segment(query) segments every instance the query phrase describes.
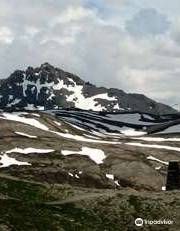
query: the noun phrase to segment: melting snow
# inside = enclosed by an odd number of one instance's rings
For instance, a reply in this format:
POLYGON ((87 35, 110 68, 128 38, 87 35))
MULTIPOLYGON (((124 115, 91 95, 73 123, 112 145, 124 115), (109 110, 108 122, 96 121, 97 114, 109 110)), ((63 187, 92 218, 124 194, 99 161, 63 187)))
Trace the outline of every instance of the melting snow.
POLYGON ((119 182, 117 181, 119 180, 115 180, 114 183, 118 186, 120 186, 119 182))
POLYGON ((57 132, 53 131, 50 132, 53 133, 65 138, 67 138, 78 141, 93 143, 97 143, 112 144, 121 144, 120 142, 116 142, 110 141, 99 140, 89 139, 82 136, 70 134, 57 132))
POLYGON ((68 172, 68 176, 69 174, 72 178, 74 175, 72 173, 68 172))
POLYGON ((126 136, 142 136, 148 134, 146 132, 138 131, 135 130, 130 128, 131 129, 121 130, 122 131, 120 132, 126 136))
POLYGON ((0 163, 3 165, 0 165, 0 168, 12 166, 10 165, 31 165, 30 163, 26 162, 24 162, 18 161, 14 158, 9 157, 7 154, 2 154, 4 155, 0 155, 1 161, 0 159, 0 163))
POLYGON ((37 80, 35 84, 34 82, 34 86, 32 82, 32 81, 27 80, 26 78, 26 74, 24 74, 24 80, 22 84, 21 84, 23 88, 23 94, 25 98, 27 96, 26 93, 28 86, 28 85, 32 85, 30 86, 35 87, 36 91, 37 89, 36 97, 38 100, 38 96, 41 90, 41 88, 47 87, 48 88, 52 87, 54 84, 54 82, 47 83, 41 84, 40 79, 37 80))
POLYGON ((119 106, 116 97, 109 97, 107 93, 99 94, 91 97, 87 97, 85 98, 83 94, 83 85, 77 85, 71 78, 71 83, 72 81, 73 85, 68 85, 64 84, 63 80, 59 80, 59 83, 52 88, 55 90, 59 90, 63 88, 69 90, 67 91, 73 92, 71 95, 67 96, 66 100, 70 102, 74 102, 76 108, 80 108, 86 110, 101 111, 105 109, 105 107, 104 107, 99 104, 98 103, 97 99, 104 99, 110 101, 113 105, 114 109, 119 109, 119 106))
POLYGON ((152 145, 148 144, 136 143, 124 143, 127 145, 135 146, 142 147, 146 147, 158 149, 163 149, 175 151, 180 152, 180 148, 176 147, 169 146, 159 145, 152 145))
POLYGON ((160 170, 161 168, 161 166, 159 166, 154 168, 157 170, 160 170))
MULTIPOLYGON (((70 94, 72 95, 66 96, 66 100, 75 103, 75 107, 87 110, 92 109, 90 110, 98 111, 102 111, 106 109, 106 108, 99 103, 98 104, 98 99, 103 99, 109 101, 109 105, 111 105, 114 110, 122 110, 119 106, 117 98, 114 96, 108 96, 108 93, 104 93, 96 95, 89 97, 84 97, 83 92, 84 85, 77 85, 77 83, 72 79, 68 78, 71 83, 71 84, 68 85, 64 83, 64 81, 59 79, 57 84, 55 84, 53 80, 52 82, 41 83, 40 79, 37 79, 37 81, 33 83, 33 82, 28 80, 26 75, 24 72, 24 80, 23 82, 19 84, 23 89, 23 96, 25 97, 27 96, 27 92, 28 86, 31 86, 31 89, 34 94, 36 91, 36 99, 38 99, 39 93, 40 93, 42 88, 46 88, 52 90, 58 90, 65 89, 72 93, 70 94)), ((28 104, 26 108, 26 109, 30 110, 34 110, 35 108, 33 104, 28 104)), ((51 100, 54 95, 52 92, 48 99, 49 100, 51 100)), ((40 73, 36 73, 37 77, 40 73)))
POLYGON ((40 117, 40 115, 35 113, 32 113, 30 114, 36 117, 40 117))
POLYGON ((15 148, 13 149, 5 152, 8 154, 9 153, 21 153, 25 154, 34 153, 47 153, 54 152, 54 150, 52 149, 43 149, 29 148, 22 149, 20 148, 15 148))
POLYGON ((61 123, 60 122, 54 121, 55 124, 59 126, 61 126, 61 123))
POLYGON ((67 123, 71 125, 70 126, 75 128, 79 130, 85 131, 85 129, 81 128, 81 127, 74 124, 67 123))
POLYGON ((119 182, 117 181, 119 180, 115 180, 115 178, 113 174, 106 174, 106 177, 109 179, 114 181, 114 183, 118 186, 120 186, 119 182))
POLYGON ((20 132, 14 132, 14 133, 25 137, 32 138, 37 138, 37 136, 28 135, 28 134, 20 132))
POLYGON ((89 135, 84 133, 83 135, 89 138, 95 139, 99 140, 100 138, 89 135))
POLYGON ((110 179, 114 180, 114 175, 112 174, 106 174, 106 176, 109 180, 110 179))
POLYGON ((75 177, 79 179, 80 177, 76 174, 75 173, 75 177))
POLYGON ((86 147, 82 147, 82 150, 81 151, 77 151, 63 150, 61 151, 62 155, 66 155, 64 156, 68 155, 77 154, 89 156, 90 158, 91 159, 98 164, 104 163, 103 162, 103 161, 106 157, 103 151, 99 149, 97 149, 86 147))
POLYGON ((163 164, 168 165, 169 163, 156 158, 152 156, 148 156, 147 159, 150 160, 159 162, 163 164))
POLYGON ((135 138, 133 139, 137 139, 145 141, 161 142, 171 142, 172 141, 173 142, 180 141, 180 138, 168 138, 154 137, 141 137, 139 138, 135 138))
MULTIPOLYGON (((96 143, 113 144, 120 144, 120 142, 107 141, 101 140, 89 139, 85 137, 77 135, 75 135, 68 133, 62 133, 54 131, 49 130, 49 128, 43 124, 38 121, 38 120, 30 118, 26 118, 19 115, 22 115, 22 113, 3 113, 3 117, 0 117, 0 119, 6 119, 12 121, 16 121, 22 123, 27 124, 40 129, 43 130, 48 131, 52 133, 56 134, 62 137, 78 141, 87 142, 93 143, 92 142, 96 143)), ((65 131, 68 132, 68 130, 65 131)), ((27 112, 26 114, 28 114, 27 112)))
POLYGON ((45 109, 45 107, 43 106, 37 106, 37 109, 40 111, 44 111, 45 109))
POLYGON ((22 100, 20 99, 14 99, 12 102, 7 105, 7 107, 9 107, 17 104, 22 100))
POLYGON ((68 175, 72 177, 74 177, 78 179, 80 178, 77 173, 76 175, 75 173, 75 175, 69 172, 68 171, 68 175))
POLYGON ((2 113, 3 117, 0 117, 0 119, 4 119, 4 120, 6 119, 12 121, 14 121, 30 125, 43 130, 48 131, 49 129, 48 127, 41 123, 37 120, 30 118, 26 118, 18 115, 21 115, 17 113, 3 113, 3 115, 2 113))
POLYGON ((36 109, 37 108, 33 105, 35 104, 26 104, 28 105, 24 108, 27 110, 28 110, 32 111, 36 109))

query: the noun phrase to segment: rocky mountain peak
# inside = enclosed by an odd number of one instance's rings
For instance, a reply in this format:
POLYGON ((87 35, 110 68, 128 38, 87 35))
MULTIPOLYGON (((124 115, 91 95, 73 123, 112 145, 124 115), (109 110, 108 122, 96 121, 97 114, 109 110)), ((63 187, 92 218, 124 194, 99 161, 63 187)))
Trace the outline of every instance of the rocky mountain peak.
POLYGON ((42 64, 41 63, 40 69, 45 70, 50 72, 55 70, 56 68, 47 62, 46 62, 42 64))
POLYGON ((168 106, 156 102, 143 95, 137 94, 127 94, 122 90, 110 88, 110 89, 103 87, 97 87, 88 82, 86 82, 76 75, 66 72, 46 62, 38 67, 33 68, 29 66, 26 70, 17 70, 12 73, 10 77, 0 82, 0 109, 22 109, 35 110, 40 108, 43 109, 56 109, 60 107, 67 108, 79 108, 85 110, 115 112, 120 111, 124 112, 129 111, 136 111, 157 114, 167 114, 176 112, 175 110, 168 106))

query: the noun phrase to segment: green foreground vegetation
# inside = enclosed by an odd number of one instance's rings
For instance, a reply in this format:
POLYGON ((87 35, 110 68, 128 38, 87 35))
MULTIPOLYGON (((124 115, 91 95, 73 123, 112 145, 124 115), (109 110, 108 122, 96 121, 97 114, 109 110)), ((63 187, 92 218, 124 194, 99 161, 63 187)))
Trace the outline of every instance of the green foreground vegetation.
POLYGON ((1 176, 0 179, 0 230, 25 231, 100 231, 118 231, 139 230, 140 228, 134 226, 134 220, 139 217, 145 218, 150 220, 168 218, 174 220, 174 225, 170 226, 162 226, 157 225, 151 226, 145 226, 140 230, 178 230, 180 217, 180 198, 178 192, 166 193, 157 193, 137 192, 129 189, 125 190, 112 190, 107 193, 106 190, 84 189, 78 188, 74 189, 68 185, 51 185, 22 180, 13 177, 1 176))

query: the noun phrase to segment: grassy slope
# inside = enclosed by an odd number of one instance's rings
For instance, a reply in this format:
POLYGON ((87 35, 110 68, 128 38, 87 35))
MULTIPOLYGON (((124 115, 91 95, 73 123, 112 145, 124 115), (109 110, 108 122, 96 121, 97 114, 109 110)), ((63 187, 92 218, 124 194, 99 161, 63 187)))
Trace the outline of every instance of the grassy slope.
POLYGON ((152 194, 143 192, 139 193, 134 191, 127 190, 119 191, 118 190, 107 193, 106 190, 100 190, 86 189, 88 190, 78 188, 74 189, 67 185, 51 185, 19 180, 15 178, 0 176, 0 230, 35 231, 57 231, 65 230, 70 231, 87 231, 106 230, 110 231, 123 230, 136 230, 134 223, 134 219, 138 217, 151 219, 174 218, 175 220, 175 225, 167 227, 165 226, 145 226, 144 230, 179 230, 180 225, 178 221, 180 217, 180 198, 178 192, 168 193, 165 194, 161 193, 152 194), (84 197, 88 192, 90 196, 94 192, 94 196, 84 197), (77 195, 79 195, 79 200, 77 200, 77 195), (58 201, 54 203, 50 203, 48 202, 58 201), (72 201, 74 197, 76 200, 72 201))
MULTIPOLYGON (((83 162, 77 161, 73 159, 69 162, 62 159, 57 152, 47 155, 32 155, 25 156, 18 154, 17 158, 22 158, 22 161, 28 161, 33 163, 33 172, 27 171, 22 167, 21 170, 14 168, 3 170, 4 175, 0 174, 0 231, 6 231, 10 230, 15 231, 59 231, 63 230, 68 231, 109 231, 158 230, 180 230, 180 199, 180 192, 163 193, 137 192, 131 189, 123 190, 93 189, 93 185, 88 189, 68 185, 52 184, 33 182, 32 179, 42 182, 48 181, 49 174, 48 170, 59 174, 61 163, 66 167, 67 172, 80 165, 80 170, 82 170, 82 166, 89 166, 83 162), (134 218, 141 217, 145 219, 161 219, 165 218, 174 219, 175 224, 169 227, 161 226, 146 226, 140 229, 134 226, 134 218), (48 166, 44 181, 39 176, 40 172, 47 164, 48 166), (10 173, 20 178, 20 179, 6 175, 10 173), (30 179, 24 181, 22 178, 30 179)), ((5 126, 4 131, 11 131, 10 136, 0 142, 0 150, 4 151, 15 147, 20 143, 22 147, 37 147, 52 148, 57 150, 73 148, 79 150, 82 143, 75 142, 57 137, 37 131, 32 127, 19 124, 10 125, 3 122, 2 125, 5 126), (30 139, 12 136, 14 131, 22 131, 31 134, 38 135, 37 139, 30 139)), ((128 161, 137 160, 145 161, 149 164, 146 159, 147 149, 134 152, 134 147, 129 147, 121 146, 121 150, 110 145, 105 145, 106 149, 110 153, 115 153, 113 157, 108 157, 114 164, 119 172, 120 171, 122 162, 128 160, 128 161)), ((148 155, 152 155, 161 159, 162 155, 175 155, 169 152, 153 150, 149 150, 148 155)), ((101 145, 89 143, 85 145, 101 149, 101 145)), ((91 171, 99 173, 100 172, 90 166, 91 171)), ((148 172, 149 180, 153 181, 152 175, 148 172)), ((13 158, 17 154, 11 154, 13 158)), ((122 172, 118 173, 121 177, 122 172)), ((142 179, 143 174, 139 175, 142 179)), ((104 173, 108 171, 105 168, 104 173)), ((68 128, 65 125, 64 129, 68 128)))

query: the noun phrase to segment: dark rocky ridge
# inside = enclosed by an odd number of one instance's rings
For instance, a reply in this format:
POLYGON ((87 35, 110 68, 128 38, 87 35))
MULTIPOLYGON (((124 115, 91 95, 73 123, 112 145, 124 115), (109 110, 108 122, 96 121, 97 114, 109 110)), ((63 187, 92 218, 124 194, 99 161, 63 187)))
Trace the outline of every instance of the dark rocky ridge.
POLYGON ((11 74, 9 78, 0 81, 0 108, 3 109, 37 109, 40 107, 43 109, 51 109, 63 107, 64 108, 80 108, 85 110, 104 111, 112 112, 113 111, 137 111, 145 113, 160 114, 168 114, 175 113, 176 110, 166 105, 157 102, 141 94, 128 94, 121 90, 112 88, 108 89, 104 87, 96 87, 96 86, 84 81, 77 76, 45 63, 36 68, 28 67, 26 71, 17 70, 11 74))

